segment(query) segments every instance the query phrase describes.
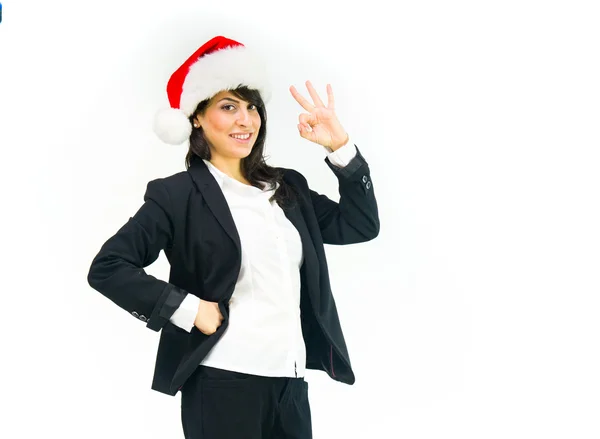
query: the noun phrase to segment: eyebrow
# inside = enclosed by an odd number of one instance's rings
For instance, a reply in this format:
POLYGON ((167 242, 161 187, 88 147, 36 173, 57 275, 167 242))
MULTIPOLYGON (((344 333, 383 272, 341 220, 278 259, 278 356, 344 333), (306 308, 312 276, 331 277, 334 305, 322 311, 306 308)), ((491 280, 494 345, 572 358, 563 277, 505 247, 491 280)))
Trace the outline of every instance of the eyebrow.
POLYGON ((239 101, 228 97, 224 97, 226 98, 222 98, 219 102, 221 102, 225 100, 231 101, 235 103, 239 103, 239 101))

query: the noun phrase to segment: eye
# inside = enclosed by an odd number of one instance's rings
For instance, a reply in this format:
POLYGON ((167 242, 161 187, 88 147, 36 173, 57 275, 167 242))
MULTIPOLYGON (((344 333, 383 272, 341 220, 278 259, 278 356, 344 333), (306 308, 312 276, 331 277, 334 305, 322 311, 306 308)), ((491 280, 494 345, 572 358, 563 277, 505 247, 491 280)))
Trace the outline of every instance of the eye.
MULTIPOLYGON (((221 108, 226 111, 230 111, 231 109, 235 109, 235 105, 231 104, 226 104, 221 107, 221 108)), ((248 107, 249 110, 257 110, 257 106, 253 104, 249 104, 248 107)))

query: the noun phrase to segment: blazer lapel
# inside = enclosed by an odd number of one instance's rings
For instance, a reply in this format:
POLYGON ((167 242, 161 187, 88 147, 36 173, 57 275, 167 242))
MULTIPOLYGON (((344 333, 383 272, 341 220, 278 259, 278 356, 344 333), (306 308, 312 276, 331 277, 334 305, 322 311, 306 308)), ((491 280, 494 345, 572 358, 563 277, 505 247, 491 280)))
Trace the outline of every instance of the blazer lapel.
POLYGON ((314 253, 314 248, 312 245, 311 238, 307 227, 298 204, 297 203, 294 207, 283 209, 286 216, 299 232, 301 238, 303 251, 305 256, 304 259, 306 262, 306 256, 308 256, 308 253, 314 253))
POLYGON ((316 310, 320 308, 320 296, 317 294, 313 294, 313 291, 318 291, 318 286, 319 270, 318 259, 311 235, 304 218, 301 207, 301 201, 300 200, 292 207, 283 209, 286 216, 298 231, 301 239, 304 258, 301 271, 306 277, 308 290, 316 310))
POLYGON ((188 171, 207 204, 210 209, 221 225, 234 242, 240 255, 241 253, 241 245, 239 235, 227 202, 218 184, 204 162, 200 159, 197 159, 192 162, 188 171))

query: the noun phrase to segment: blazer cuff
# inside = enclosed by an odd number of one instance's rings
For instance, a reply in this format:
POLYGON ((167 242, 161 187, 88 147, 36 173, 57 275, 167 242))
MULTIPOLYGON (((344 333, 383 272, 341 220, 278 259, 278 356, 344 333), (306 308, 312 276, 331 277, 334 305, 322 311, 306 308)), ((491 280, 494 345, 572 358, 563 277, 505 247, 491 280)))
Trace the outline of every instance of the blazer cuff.
POLYGON ((356 152, 355 156, 350 161, 346 166, 342 167, 337 166, 330 161, 328 156, 325 158, 325 162, 329 167, 338 177, 349 178, 351 177, 363 166, 368 168, 368 164, 362 155, 358 147, 354 145, 356 152))
POLYGON ((327 158, 335 165, 340 168, 346 167, 356 155, 356 148, 354 144, 349 140, 347 144, 328 154, 327 158))
POLYGON ((164 291, 159 298, 147 322, 147 326, 148 328, 158 332, 166 324, 188 294, 188 292, 171 284, 167 284, 164 291))

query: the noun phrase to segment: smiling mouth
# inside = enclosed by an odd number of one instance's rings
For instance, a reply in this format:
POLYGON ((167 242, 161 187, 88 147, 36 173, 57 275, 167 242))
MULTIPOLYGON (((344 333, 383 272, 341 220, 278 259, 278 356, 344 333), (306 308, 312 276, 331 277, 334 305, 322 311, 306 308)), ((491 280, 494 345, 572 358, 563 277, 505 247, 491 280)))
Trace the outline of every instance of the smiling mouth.
POLYGON ((233 134, 229 136, 231 137, 238 140, 247 140, 251 137, 251 133, 246 133, 248 134, 233 134))

